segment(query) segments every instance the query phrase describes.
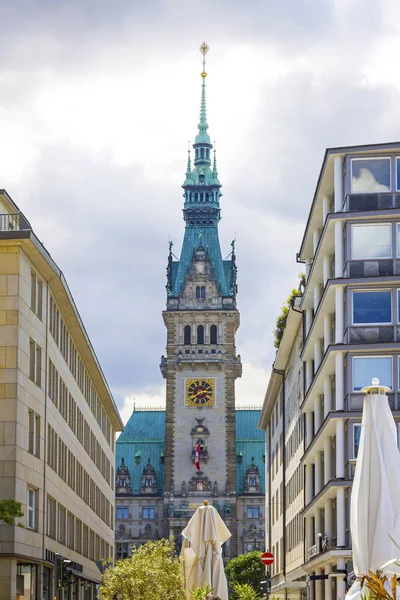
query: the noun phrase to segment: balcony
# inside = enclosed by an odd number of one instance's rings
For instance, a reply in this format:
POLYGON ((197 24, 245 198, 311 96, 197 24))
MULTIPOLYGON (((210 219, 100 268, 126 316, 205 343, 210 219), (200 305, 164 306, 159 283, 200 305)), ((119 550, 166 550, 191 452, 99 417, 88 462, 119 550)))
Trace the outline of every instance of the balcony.
POLYGON ((354 326, 348 327, 345 331, 345 344, 370 344, 383 343, 381 344, 396 342, 397 327, 392 325, 386 326, 370 326, 354 326))
POLYGON ((400 274, 400 261, 395 259, 370 259, 366 260, 352 260, 347 262, 344 271, 344 276, 347 278, 382 277, 392 276, 395 274, 400 274))
POLYGON ((369 211, 389 209, 396 208, 400 208, 400 194, 396 193, 372 193, 360 194, 347 194, 345 201, 345 210, 350 212, 361 211, 369 211))
POLYGON ((22 213, 7 213, 3 214, 0 214, 0 237, 3 232, 10 232, 30 230, 32 229, 29 223, 23 215, 22 213))

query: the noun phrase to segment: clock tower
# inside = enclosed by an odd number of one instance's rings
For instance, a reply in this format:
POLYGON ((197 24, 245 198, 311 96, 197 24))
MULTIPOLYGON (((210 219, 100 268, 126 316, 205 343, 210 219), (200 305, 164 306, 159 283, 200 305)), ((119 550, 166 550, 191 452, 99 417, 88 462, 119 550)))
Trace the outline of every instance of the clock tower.
POLYGON ((189 149, 186 176, 183 186, 185 232, 179 260, 174 254, 170 243, 167 271, 167 306, 163 316, 167 331, 166 356, 161 357, 161 370, 166 382, 166 417, 164 470, 164 535, 179 535, 197 506, 207 498, 220 513, 233 535, 226 549, 226 558, 237 554, 236 517, 235 385, 235 379, 241 376, 241 357, 236 354, 235 335, 239 325, 239 314, 236 304, 237 283, 236 274, 235 245, 232 241, 230 255, 223 261, 218 234, 220 211, 221 185, 218 178, 216 154, 210 141, 206 113, 205 57, 209 47, 204 43, 200 49, 203 55, 200 119, 193 149, 193 160, 189 149), (200 470, 195 463, 196 450, 200 446, 200 470))

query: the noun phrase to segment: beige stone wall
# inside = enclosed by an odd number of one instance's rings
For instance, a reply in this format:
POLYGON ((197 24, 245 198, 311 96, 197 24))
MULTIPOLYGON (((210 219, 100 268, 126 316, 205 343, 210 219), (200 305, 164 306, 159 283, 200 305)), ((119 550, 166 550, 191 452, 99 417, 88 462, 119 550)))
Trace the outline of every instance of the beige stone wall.
MULTIPOLYGON (((45 549, 61 554, 83 565, 85 575, 99 580, 100 574, 93 561, 46 536, 46 502, 47 493, 89 527, 110 545, 114 547, 114 532, 46 463, 46 441, 48 423, 53 428, 110 502, 114 506, 114 493, 56 407, 46 395, 48 358, 51 359, 110 461, 114 465, 114 447, 110 447, 47 327, 47 284, 48 272, 44 273, 27 255, 19 241, 6 242, 0 240, 0 474, 0 498, 14 498, 22 503, 25 516, 22 521, 25 526, 27 522, 27 486, 37 489, 36 530, 0 526, 0 539, 4 540, 1 549, 3 553, 15 554, 39 561, 43 560, 45 549), (42 319, 31 309, 31 271, 32 267, 43 283, 42 319), (40 418, 40 446, 39 457, 29 453, 29 409, 40 418), (30 379, 30 339, 41 349, 41 386, 30 379)), ((0 578, 8 578, 14 563, 0 559, 0 578)), ((65 304, 58 308, 71 312, 66 295, 65 304)), ((0 214, 5 207, 0 206, 0 214)))

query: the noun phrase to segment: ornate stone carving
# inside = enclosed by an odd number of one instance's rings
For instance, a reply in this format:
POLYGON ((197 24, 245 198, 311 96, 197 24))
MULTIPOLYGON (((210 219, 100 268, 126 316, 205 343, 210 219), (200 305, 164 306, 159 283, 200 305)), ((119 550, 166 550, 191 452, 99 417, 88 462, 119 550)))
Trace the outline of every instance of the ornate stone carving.
POLYGON ((157 494, 157 479, 155 470, 153 466, 151 465, 150 458, 148 458, 148 462, 144 469, 142 473, 141 492, 148 494, 157 494))
POLYGON ((188 484, 189 486, 189 492, 211 492, 212 488, 212 485, 208 477, 207 478, 201 470, 197 474, 192 477, 188 484))

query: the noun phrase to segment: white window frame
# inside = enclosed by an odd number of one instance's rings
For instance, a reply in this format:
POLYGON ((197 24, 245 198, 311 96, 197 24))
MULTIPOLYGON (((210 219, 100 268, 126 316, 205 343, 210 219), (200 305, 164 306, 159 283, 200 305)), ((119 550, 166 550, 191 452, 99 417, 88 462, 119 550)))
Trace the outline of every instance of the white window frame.
POLYGON ((397 167, 398 161, 400 161, 400 157, 396 155, 395 160, 395 190, 396 192, 400 192, 399 185, 399 181, 397 175, 398 170, 397 167))
POLYGON ((392 259, 392 244, 393 240, 392 227, 392 223, 388 222, 380 223, 374 222, 368 223, 362 222, 364 223, 351 223, 351 260, 377 260, 392 259), (354 236, 353 234, 354 228, 367 227, 381 227, 383 226, 388 226, 390 233, 390 255, 388 256, 373 257, 369 256, 360 256, 354 257, 354 236))
POLYGON ((36 511, 37 493, 37 489, 29 486, 27 488, 27 529, 36 530, 36 511), (32 494, 32 504, 30 504, 30 494, 32 494))
MULTIPOLYGON (((353 356, 352 359, 352 388, 353 393, 360 393, 360 390, 356 390, 354 386, 355 364, 355 360, 362 359, 384 358, 388 358, 391 359, 391 375, 392 379, 390 388, 393 389, 393 355, 360 355, 358 356, 353 356)), ((371 380, 372 382, 372 378, 376 376, 375 374, 371 373, 371 380)))
POLYGON ((351 163, 350 174, 350 194, 365 194, 388 193, 393 193, 393 188, 392 165, 392 156, 374 156, 372 157, 355 157, 350 159, 351 163), (372 161, 381 160, 385 160, 389 161, 390 183, 389 190, 385 191, 373 190, 367 191, 353 192, 352 186, 353 178, 353 162, 358 161, 368 161, 372 161))
POLYGON ((351 320, 352 326, 360 326, 360 327, 364 326, 393 325, 393 306, 392 289, 378 289, 359 289, 351 291, 351 320), (373 292, 384 292, 389 293, 390 297, 391 304, 391 308, 390 312, 391 318, 390 322, 372 322, 374 323, 369 322, 355 323, 354 320, 354 295, 361 293, 370 293, 373 292))

